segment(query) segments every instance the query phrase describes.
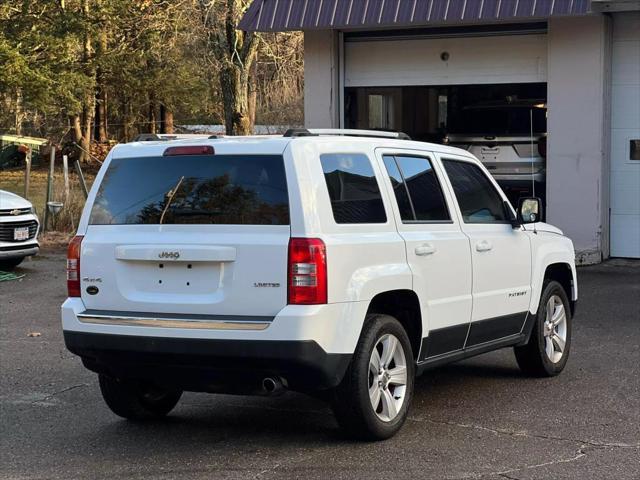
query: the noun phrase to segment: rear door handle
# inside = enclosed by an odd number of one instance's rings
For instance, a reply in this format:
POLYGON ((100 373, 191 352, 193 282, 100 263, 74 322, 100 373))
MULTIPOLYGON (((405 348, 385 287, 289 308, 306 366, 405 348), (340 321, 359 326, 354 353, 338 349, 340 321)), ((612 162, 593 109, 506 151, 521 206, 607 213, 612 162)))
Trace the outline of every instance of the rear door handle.
POLYGON ((490 242, 486 240, 482 240, 476 244, 476 250, 479 252, 483 252, 492 250, 493 246, 492 246, 491 242, 490 242))
POLYGON ((430 244, 427 243, 422 245, 415 248, 415 254, 419 256, 423 256, 430 255, 436 252, 436 248, 434 245, 430 244))

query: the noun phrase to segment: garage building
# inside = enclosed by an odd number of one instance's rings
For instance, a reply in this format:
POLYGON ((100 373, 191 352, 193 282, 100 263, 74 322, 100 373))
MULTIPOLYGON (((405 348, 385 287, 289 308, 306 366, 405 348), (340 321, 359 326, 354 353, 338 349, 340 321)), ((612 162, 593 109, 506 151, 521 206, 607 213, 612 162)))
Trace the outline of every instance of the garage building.
POLYGON ((546 220, 562 228, 575 242, 578 264, 596 263, 608 257, 640 258, 640 1, 538 0, 254 0, 239 26, 244 30, 265 31, 304 30, 305 40, 305 126, 310 127, 378 128, 404 131, 414 139, 449 143, 469 149, 482 160, 513 200, 534 192, 546 202, 546 220))

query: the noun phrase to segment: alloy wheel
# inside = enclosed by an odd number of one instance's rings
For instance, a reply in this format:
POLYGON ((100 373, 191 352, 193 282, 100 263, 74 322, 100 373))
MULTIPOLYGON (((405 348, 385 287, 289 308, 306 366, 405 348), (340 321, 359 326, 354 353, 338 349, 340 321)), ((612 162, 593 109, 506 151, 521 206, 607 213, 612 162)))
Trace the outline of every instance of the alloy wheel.
POLYGON ((543 332, 545 344, 545 351, 548 358, 552 363, 558 363, 562 358, 566 343, 567 337, 567 319, 565 307, 561 299, 558 295, 552 295, 549 299, 546 306, 546 312, 545 321, 543 327, 543 332))
POLYGON ((380 420, 390 422, 398 415, 404 403, 407 389, 407 368, 405 352, 399 340, 393 334, 384 334, 376 343, 372 351, 369 364, 369 374, 368 383, 371 406, 380 420))

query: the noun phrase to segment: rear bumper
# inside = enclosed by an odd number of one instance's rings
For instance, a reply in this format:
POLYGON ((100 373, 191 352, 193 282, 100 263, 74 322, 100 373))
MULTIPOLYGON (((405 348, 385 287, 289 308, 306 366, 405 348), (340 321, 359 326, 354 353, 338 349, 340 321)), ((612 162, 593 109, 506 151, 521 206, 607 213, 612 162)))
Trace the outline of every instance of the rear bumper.
POLYGON ((65 331, 64 338, 67 349, 81 357, 85 366, 92 371, 123 378, 150 381, 163 386, 176 387, 184 390, 229 393, 257 393, 263 378, 270 376, 282 377, 290 388, 299 391, 317 391, 334 387, 340 383, 351 359, 349 354, 331 354, 326 352, 314 341, 265 341, 135 336, 65 331))
POLYGON ((91 370, 116 376, 141 379, 179 387, 184 390, 235 393, 257 393, 265 376, 281 376, 292 390, 317 391, 334 387, 342 380, 358 340, 369 302, 350 302, 322 305, 287 305, 274 317, 242 318, 226 315, 178 315, 164 312, 144 315, 140 313, 87 310, 83 298, 68 298, 61 308, 62 324, 66 345, 70 351, 82 357, 84 365, 91 370))
POLYGON ((131 336, 173 338, 185 338, 221 340, 276 341, 315 341, 325 352, 333 354, 354 353, 369 304, 369 301, 348 302, 320 305, 287 305, 273 317, 242 317, 242 327, 237 326, 238 317, 231 315, 179 315, 181 322, 176 322, 174 312, 192 309, 168 304, 156 304, 155 312, 143 314, 139 312, 103 311, 89 310, 82 298, 67 298, 61 308, 62 325, 63 331, 131 336))

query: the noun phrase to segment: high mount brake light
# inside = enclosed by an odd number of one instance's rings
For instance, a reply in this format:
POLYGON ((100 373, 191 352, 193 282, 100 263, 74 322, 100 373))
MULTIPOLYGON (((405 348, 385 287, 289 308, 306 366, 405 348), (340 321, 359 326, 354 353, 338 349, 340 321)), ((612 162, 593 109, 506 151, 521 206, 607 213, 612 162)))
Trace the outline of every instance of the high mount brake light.
POLYGON ((80 264, 81 244, 84 236, 75 236, 69 244, 67 255, 67 269, 66 267, 68 296, 71 297, 81 297, 80 284, 80 264))
POLYGON ((327 304, 327 278, 326 247, 322 240, 315 238, 291 238, 289 242, 288 273, 288 303, 301 305, 322 304, 327 304))
POLYGON ((166 148, 162 156, 171 156, 194 155, 214 155, 215 153, 213 146, 207 145, 203 145, 199 146, 177 146, 166 148))

